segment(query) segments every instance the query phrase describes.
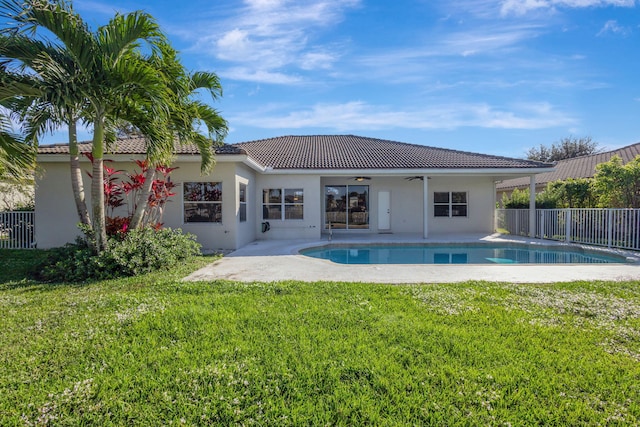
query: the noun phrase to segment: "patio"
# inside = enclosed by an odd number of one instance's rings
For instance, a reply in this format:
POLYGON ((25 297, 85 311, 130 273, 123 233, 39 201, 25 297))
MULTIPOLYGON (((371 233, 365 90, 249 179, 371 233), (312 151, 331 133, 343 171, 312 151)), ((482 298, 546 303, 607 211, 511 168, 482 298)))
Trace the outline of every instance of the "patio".
MULTIPOLYGON (((184 280, 195 281, 230 280, 244 282, 270 282, 292 280, 309 282, 322 281, 386 283, 451 283, 471 280, 522 283, 543 283, 593 280, 640 280, 640 254, 626 251, 609 251, 634 258, 637 262, 625 264, 590 264, 541 265, 527 264, 497 265, 487 264, 445 265, 441 264, 399 265, 346 265, 300 255, 298 251, 304 248, 329 244, 327 235, 321 240, 280 240, 256 241, 189 275, 184 280)), ((332 238, 332 243, 452 243, 483 242, 504 243, 515 242, 549 246, 562 246, 567 244, 558 242, 501 235, 462 235, 432 236, 427 239, 411 234, 342 235, 335 232, 332 238)))

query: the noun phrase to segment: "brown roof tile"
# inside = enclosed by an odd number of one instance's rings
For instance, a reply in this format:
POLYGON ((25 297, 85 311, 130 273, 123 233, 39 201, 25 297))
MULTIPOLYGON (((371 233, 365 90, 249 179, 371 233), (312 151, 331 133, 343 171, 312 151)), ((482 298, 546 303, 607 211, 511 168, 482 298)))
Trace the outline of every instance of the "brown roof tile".
MULTIPOLYGON (((596 165, 608 161, 615 155, 620 156, 625 164, 633 159, 640 154, 640 143, 636 143, 622 148, 606 152, 598 153, 591 155, 558 161, 555 166, 555 171, 543 173, 536 175, 536 185, 544 187, 547 183, 570 178, 589 178, 594 176, 596 165)), ((516 188, 524 188, 529 186, 529 177, 505 180, 495 186, 497 190, 510 190, 516 188)))
MULTIPOLYGON (((105 152, 108 154, 146 154, 144 138, 138 137, 133 138, 119 139, 105 152)), ((69 154, 69 144, 54 144, 52 145, 43 145, 38 148, 38 154, 69 154)), ((174 154, 198 154, 199 152, 196 146, 192 145, 184 145, 176 144, 174 154)), ((238 148, 232 145, 226 144, 216 148, 216 154, 246 154, 238 148)), ((79 149, 81 153, 87 153, 91 152, 91 142, 83 142, 79 144, 79 149)))
POLYGON ((552 166, 538 162, 466 152, 350 135, 316 135, 314 136, 286 136, 259 140, 235 144, 260 164, 275 169, 408 169, 479 168, 536 168, 552 166))
MULTIPOLYGON (((260 165, 274 169, 450 169, 491 168, 543 168, 551 165, 533 161, 466 152, 350 135, 317 135, 313 136, 285 136, 221 146, 216 149, 217 155, 234 154, 246 154, 260 165)), ((109 153, 114 154, 145 154, 143 137, 117 140, 109 153)), ((68 144, 39 146, 39 154, 68 154, 68 144)), ((196 146, 176 146, 175 154, 198 154, 196 146)), ((90 152, 91 143, 80 143, 80 152, 90 152)))

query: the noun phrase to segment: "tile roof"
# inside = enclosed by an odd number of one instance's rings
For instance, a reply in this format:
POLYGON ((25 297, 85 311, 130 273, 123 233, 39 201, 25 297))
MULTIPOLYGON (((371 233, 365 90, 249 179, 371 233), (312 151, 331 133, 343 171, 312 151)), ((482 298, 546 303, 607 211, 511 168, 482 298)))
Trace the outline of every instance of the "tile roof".
MULTIPOLYGON (((615 155, 620 156, 625 164, 633 159, 640 154, 640 143, 636 143, 619 149, 575 158, 558 161, 555 166, 555 171, 543 173, 536 175, 536 185, 545 187, 547 183, 570 178, 589 178, 594 176, 595 170, 597 164, 609 161, 615 155)), ((529 186, 529 177, 505 180, 495 186, 497 190, 510 190, 516 188, 524 188, 529 186)))
MULTIPOLYGON (((140 137, 121 139, 116 140, 114 146, 104 152, 108 154, 146 154, 144 138, 140 137)), ((38 154, 69 154, 69 144, 54 144, 52 145, 43 145, 38 148, 38 154)), ((216 154, 247 154, 238 148, 232 145, 226 144, 216 148, 216 154)), ((192 145, 182 145, 176 144, 174 154, 198 154, 199 152, 196 146, 192 145)), ((91 142, 83 142, 79 144, 79 149, 81 153, 89 153, 91 150, 91 142)))
POLYGON ((262 165, 276 169, 404 169, 491 168, 530 168, 551 167, 551 165, 524 160, 466 152, 350 135, 317 135, 313 136, 284 136, 235 144, 235 146, 244 150, 249 156, 262 165))
MULTIPOLYGON (((278 169, 451 169, 492 168, 502 169, 513 168, 545 168, 553 165, 533 161, 466 152, 351 135, 313 135, 311 136, 285 136, 227 145, 216 148, 216 155, 237 154, 246 154, 257 163, 267 168, 278 169)), ((115 145, 109 154, 144 154, 144 138, 131 138, 116 141, 115 145)), ((39 146, 39 154, 68 154, 68 144, 39 146)), ((176 146, 175 154, 198 154, 197 148, 193 146, 176 146)), ((91 143, 80 143, 80 152, 90 152, 91 143)))

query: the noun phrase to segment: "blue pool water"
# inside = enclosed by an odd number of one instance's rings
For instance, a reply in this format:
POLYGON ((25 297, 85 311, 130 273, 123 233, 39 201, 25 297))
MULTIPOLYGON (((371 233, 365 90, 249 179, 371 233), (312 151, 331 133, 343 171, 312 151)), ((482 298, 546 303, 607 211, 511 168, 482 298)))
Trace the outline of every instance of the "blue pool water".
POLYGON ((626 261, 623 257, 609 256, 564 248, 559 248, 485 244, 477 245, 361 245, 332 245, 302 250, 301 254, 306 256, 323 259, 342 264, 579 264, 622 263, 626 261))

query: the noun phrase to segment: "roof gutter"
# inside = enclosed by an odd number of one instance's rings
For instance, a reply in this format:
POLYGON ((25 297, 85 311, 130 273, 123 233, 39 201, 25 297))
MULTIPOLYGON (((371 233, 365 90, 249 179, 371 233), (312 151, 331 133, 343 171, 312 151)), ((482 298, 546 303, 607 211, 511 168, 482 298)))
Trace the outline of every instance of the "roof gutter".
POLYGON ((546 172, 551 172, 555 170, 553 167, 537 168, 437 168, 420 169, 418 168, 404 169, 308 169, 275 169, 268 167, 264 169, 264 174, 289 175, 312 175, 335 176, 355 175, 386 176, 401 176, 414 175, 445 176, 478 175, 503 176, 528 176, 546 172))

